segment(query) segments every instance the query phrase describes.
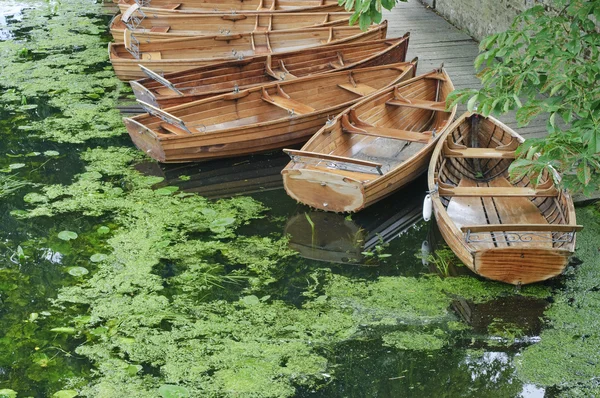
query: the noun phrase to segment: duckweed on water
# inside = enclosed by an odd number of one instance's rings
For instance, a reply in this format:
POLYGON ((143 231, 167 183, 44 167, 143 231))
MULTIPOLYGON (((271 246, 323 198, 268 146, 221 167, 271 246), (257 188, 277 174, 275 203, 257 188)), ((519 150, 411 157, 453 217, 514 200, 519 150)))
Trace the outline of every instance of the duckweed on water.
MULTIPOLYGON (((45 196, 24 216, 29 218, 73 213, 94 216, 109 216, 118 227, 111 229, 107 243, 110 249, 93 275, 77 285, 63 288, 55 301, 57 308, 76 308, 78 322, 73 321, 71 327, 87 342, 76 349, 76 354, 89 358, 96 365, 97 377, 79 390, 84 396, 104 397, 121 396, 138 397, 153 395, 164 385, 182 385, 190 395, 279 397, 295 395, 296 387, 326 385, 333 370, 328 368, 327 348, 364 335, 381 334, 387 343, 403 349, 421 350, 445 344, 457 319, 448 311, 453 295, 459 294, 475 301, 513 292, 512 286, 480 282, 471 278, 459 279, 384 277, 368 282, 329 273, 324 280, 323 295, 309 298, 300 308, 259 293, 261 289, 282 277, 279 265, 291 254, 285 239, 278 237, 239 236, 236 231, 240 226, 262 216, 266 208, 247 196, 212 202, 195 195, 175 192, 166 197, 152 188, 160 179, 144 176, 129 165, 142 157, 136 150, 124 148, 87 150, 82 156, 88 162, 85 170, 70 186, 54 185, 44 187, 39 195, 45 196), (411 339, 388 328, 424 325, 432 333, 420 332, 419 339, 411 339), (226 283, 230 294, 224 301, 221 286, 226 283)), ((547 289, 533 287, 525 290, 532 295, 548 295, 547 289)))
POLYGON ((522 378, 536 384, 546 386, 556 386, 562 391, 560 395, 566 397, 588 397, 600 395, 600 243, 600 227, 598 211, 592 207, 577 210, 577 218, 585 227, 584 231, 577 236, 578 241, 576 254, 583 262, 565 282, 565 288, 553 295, 555 301, 545 313, 549 327, 541 333, 541 342, 526 349, 517 363, 518 372, 522 378))
POLYGON ((79 143, 89 139, 116 136, 125 132, 119 111, 115 109, 116 101, 124 87, 115 76, 108 62, 107 44, 99 34, 105 30, 106 20, 98 17, 101 12, 101 4, 88 0, 63 0, 58 3, 34 4, 35 9, 27 10, 21 21, 14 21, 6 28, 13 32, 15 40, 0 42, 0 85, 3 89, 0 100, 3 111, 14 116, 20 130, 33 132, 40 137, 59 142, 79 143))

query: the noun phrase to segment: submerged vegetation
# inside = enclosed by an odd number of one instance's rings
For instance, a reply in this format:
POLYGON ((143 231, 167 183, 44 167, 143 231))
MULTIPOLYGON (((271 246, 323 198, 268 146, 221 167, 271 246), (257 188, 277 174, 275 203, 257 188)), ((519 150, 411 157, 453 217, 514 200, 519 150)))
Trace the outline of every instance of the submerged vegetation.
MULTIPOLYGON (((3 93, 0 102, 7 122, 0 122, 5 158, 0 165, 1 228, 0 257, 0 396, 110 397, 235 396, 255 397, 379 395, 430 396, 517 396, 525 382, 559 389, 565 396, 598 394, 598 359, 592 351, 599 344, 597 319, 600 314, 596 293, 600 267, 597 256, 598 215, 587 208, 578 212, 587 229, 578 236, 581 266, 558 285, 527 286, 517 293, 512 286, 480 280, 472 276, 441 278, 425 269, 406 277, 404 268, 418 247, 403 248, 403 253, 394 253, 394 245, 376 247, 371 257, 385 258, 390 268, 321 263, 300 258, 289 246, 283 231, 284 219, 254 197, 209 200, 168 185, 163 178, 144 174, 134 167, 146 159, 138 150, 105 140, 124 131, 115 105, 122 88, 107 65, 105 44, 101 34, 107 19, 99 17, 99 4, 66 0, 41 5, 8 23, 15 40, 0 42, 3 93), (488 330, 507 339, 502 345, 480 340, 478 320, 454 309, 457 302, 479 305, 516 296, 543 299, 553 296, 541 342, 532 345, 513 342, 525 333, 509 319, 495 318, 488 330), (92 140, 99 146, 85 149, 67 144, 92 140), (574 365, 567 370, 562 365, 569 360, 574 365)), ((454 259, 443 251, 438 270, 446 277, 454 259)), ((414 228, 424 236, 427 228, 414 228)))

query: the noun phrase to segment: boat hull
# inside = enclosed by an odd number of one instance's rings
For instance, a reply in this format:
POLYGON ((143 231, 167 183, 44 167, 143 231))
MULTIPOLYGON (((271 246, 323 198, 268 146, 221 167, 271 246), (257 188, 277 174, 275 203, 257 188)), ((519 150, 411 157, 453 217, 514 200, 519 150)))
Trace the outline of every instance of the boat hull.
POLYGON ((176 93, 150 78, 130 82, 136 98, 159 108, 171 107, 221 94, 232 92, 236 87, 240 90, 276 81, 275 77, 265 72, 268 66, 284 64, 291 75, 295 78, 354 69, 404 62, 409 44, 409 37, 408 33, 402 39, 378 40, 372 45, 376 48, 382 47, 380 51, 364 53, 361 49, 367 44, 353 43, 262 57, 257 57, 250 61, 231 61, 200 68, 196 68, 177 73, 167 74, 163 76, 176 87, 189 87, 193 85, 194 89, 183 90, 181 96, 176 93), (345 65, 336 68, 330 67, 331 62, 336 62, 340 57, 347 60, 345 65))
MULTIPOLYGON (((461 261, 473 272, 485 278, 515 285, 523 285, 543 281, 559 275, 564 271, 575 248, 575 231, 579 230, 571 197, 566 191, 555 190, 552 186, 532 188, 527 176, 514 183, 507 182, 508 167, 514 158, 514 148, 524 140, 508 127, 495 119, 479 117, 468 113, 459 118, 440 139, 433 153, 428 174, 428 183, 432 196, 433 211, 441 234, 447 244, 461 261), (487 142, 490 147, 480 147, 472 143, 474 130, 480 137, 473 142, 487 142), (493 172, 491 178, 485 180, 487 164, 493 172), (469 167, 480 168, 475 174, 469 167), (452 143, 458 141, 462 146, 452 143)), ((546 174, 545 179, 552 181, 560 178, 557 173, 553 178, 546 174)))
POLYGON ((160 74, 182 71, 187 69, 235 60, 236 54, 251 54, 242 58, 248 61, 254 57, 338 44, 366 42, 385 38, 387 31, 387 22, 363 32, 354 28, 342 27, 317 28, 308 30, 264 33, 260 36, 262 41, 266 35, 277 37, 269 39, 271 43, 277 42, 281 47, 268 51, 265 46, 261 51, 251 49, 250 45, 253 40, 258 40, 258 36, 251 40, 248 34, 229 38, 211 37, 192 38, 168 40, 155 43, 143 43, 139 46, 142 52, 140 58, 136 58, 126 50, 123 44, 109 43, 108 50, 111 63, 118 78, 124 81, 134 80, 146 77, 138 65, 142 65, 160 74), (285 47, 287 38, 292 36, 296 39, 294 47, 285 47), (196 53, 199 48, 203 51, 201 56, 187 55, 196 53), (168 58, 161 54, 163 50, 171 53, 168 58), (310 41, 300 41, 301 37, 311 38, 310 41), (187 45, 193 51, 188 52, 187 45))

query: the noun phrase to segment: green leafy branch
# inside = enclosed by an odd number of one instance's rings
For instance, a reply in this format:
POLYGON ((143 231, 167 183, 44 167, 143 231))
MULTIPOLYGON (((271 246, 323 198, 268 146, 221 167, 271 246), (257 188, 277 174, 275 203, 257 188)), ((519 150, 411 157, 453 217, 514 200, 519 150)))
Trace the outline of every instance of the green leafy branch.
POLYGON ((500 114, 515 110, 519 127, 527 126, 534 119, 543 115, 548 118, 547 127, 548 134, 545 138, 529 139, 519 151, 520 159, 511 166, 512 176, 535 176, 542 170, 552 167, 563 173, 562 185, 570 189, 589 194, 600 185, 600 68, 600 32, 597 21, 600 21, 600 0, 583 1, 554 0, 549 7, 538 5, 517 16, 509 30, 486 37, 480 44, 480 53, 474 62, 483 87, 479 90, 457 90, 447 98, 450 107, 460 102, 466 103, 469 111, 476 110, 483 115, 500 114), (533 153, 541 153, 538 158, 533 153))
POLYGON ((354 25, 358 21, 359 25, 362 30, 366 30, 372 23, 380 23, 382 19, 382 9, 391 10, 398 1, 406 2, 408 0, 338 0, 338 4, 345 7, 347 12, 354 10, 354 12, 350 19, 350 25, 354 25))

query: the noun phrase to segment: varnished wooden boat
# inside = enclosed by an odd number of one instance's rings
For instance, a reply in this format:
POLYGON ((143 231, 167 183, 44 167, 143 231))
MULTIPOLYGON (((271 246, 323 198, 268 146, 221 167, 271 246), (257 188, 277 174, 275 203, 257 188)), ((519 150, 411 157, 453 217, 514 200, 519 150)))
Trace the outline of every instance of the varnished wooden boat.
POLYGON ((388 195, 419 176, 427 167, 430 155, 440 134, 450 125, 456 110, 445 111, 445 98, 454 88, 449 75, 441 68, 420 76, 387 89, 354 105, 337 116, 335 122, 325 126, 306 143, 300 151, 286 149, 292 160, 282 172, 286 191, 292 198, 317 209, 338 212, 353 212, 361 210, 388 195))
POLYGON ((258 13, 271 12, 287 13, 296 12, 341 12, 345 9, 339 6, 337 0, 183 0, 178 3, 171 0, 121 0, 117 3, 122 13, 126 12, 130 6, 138 3, 142 5, 141 9, 147 16, 152 17, 162 15, 170 15, 192 13, 218 13, 229 12, 233 14, 237 12, 254 12, 258 13))
POLYGON ((527 176, 511 183, 508 178, 508 169, 515 157, 515 149, 524 140, 518 134, 494 118, 485 118, 467 113, 461 116, 440 139, 432 156, 428 174, 428 181, 434 213, 441 233, 447 243, 464 264, 474 272, 484 277, 512 284, 519 285, 541 281, 560 274, 564 269, 575 247, 575 232, 581 229, 577 224, 573 203, 569 194, 555 187, 553 180, 559 175, 542 174, 543 182, 535 188, 527 176))
POLYGON ((196 14, 160 16, 148 18, 141 12, 139 4, 134 4, 124 14, 118 14, 111 20, 109 27, 115 43, 123 43, 125 29, 132 30, 139 41, 146 43, 158 40, 202 36, 229 35, 252 32, 279 31, 328 26, 345 26, 349 24, 350 13, 343 12, 335 13, 289 13, 237 14, 232 16, 231 13, 215 14, 196 14))
POLYGON ((338 26, 278 32, 249 33, 233 35, 225 35, 178 39, 171 39, 153 43, 140 43, 129 30, 125 30, 125 44, 109 43, 109 56, 116 74, 121 80, 131 80, 145 77, 138 65, 140 64, 159 73, 168 73, 219 62, 245 59, 251 57, 345 43, 353 43, 386 38, 387 22, 381 24, 373 26, 363 33, 358 27, 338 26))
POLYGON ((141 66, 149 78, 129 82, 137 98, 156 107, 165 108, 208 97, 271 82, 296 79, 300 77, 337 71, 389 64, 405 61, 409 38, 408 32, 404 37, 396 39, 387 39, 365 42, 344 44, 257 57, 246 60, 232 61, 161 75, 157 74, 141 66))
POLYGON ((128 131, 135 145, 155 159, 162 162, 182 162, 207 160, 269 151, 287 146, 302 143, 323 125, 327 119, 371 93, 414 76, 415 63, 400 63, 389 65, 313 76, 250 88, 236 93, 226 94, 162 110, 140 102, 151 113, 124 120, 128 131))

